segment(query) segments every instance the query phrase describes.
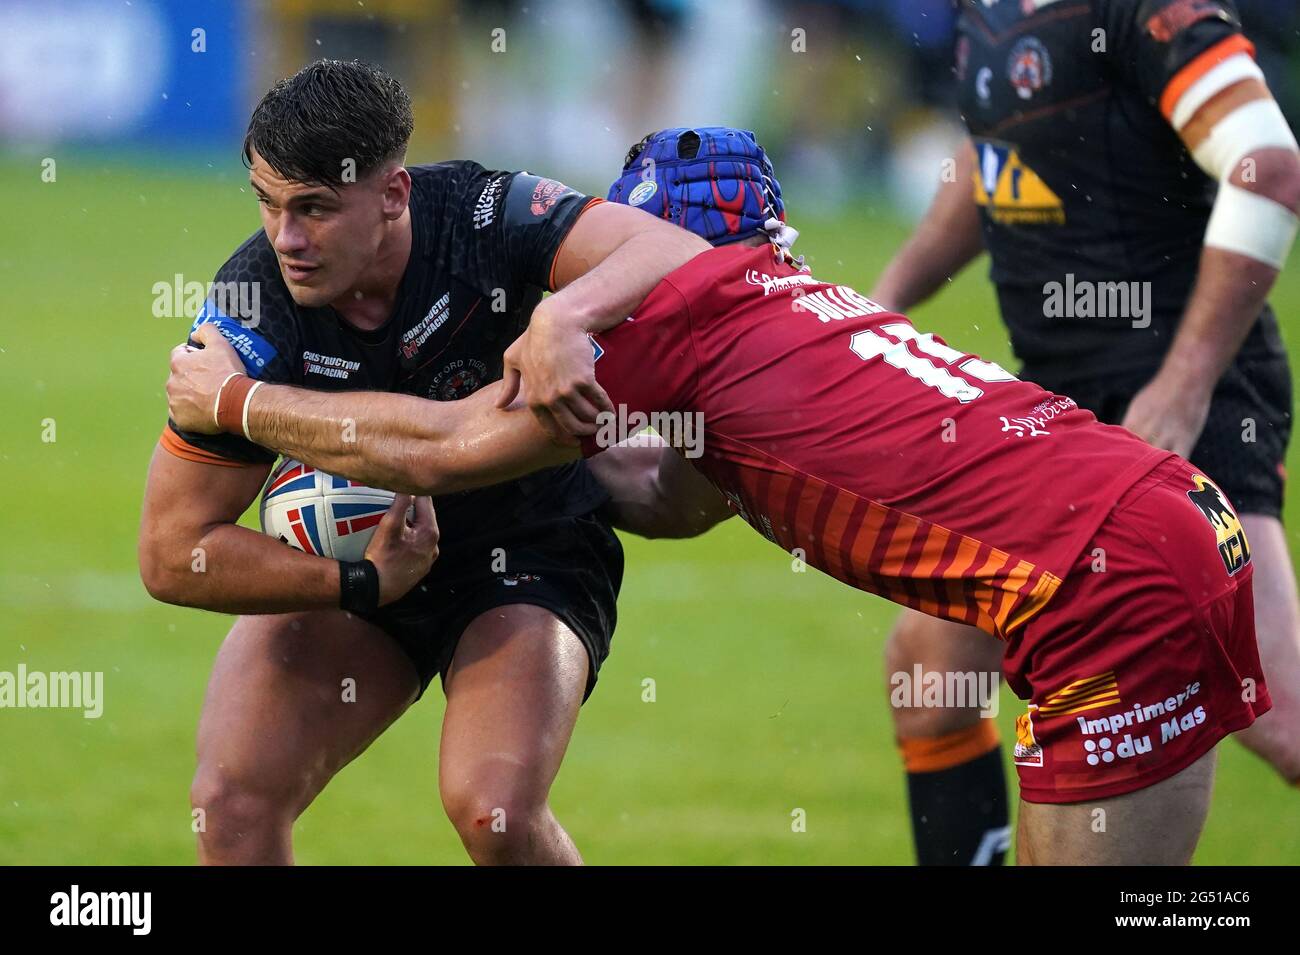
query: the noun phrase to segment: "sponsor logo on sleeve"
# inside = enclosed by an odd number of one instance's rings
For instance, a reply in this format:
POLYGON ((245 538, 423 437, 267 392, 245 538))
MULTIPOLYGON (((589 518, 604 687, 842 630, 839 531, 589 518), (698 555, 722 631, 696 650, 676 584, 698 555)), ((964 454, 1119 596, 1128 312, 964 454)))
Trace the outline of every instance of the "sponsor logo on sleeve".
POLYGON ((541 217, 547 214, 554 206, 561 195, 568 191, 568 187, 552 179, 541 179, 535 186, 531 197, 530 210, 534 216, 541 217))
POLYGON ((226 315, 210 300, 204 304, 190 329, 191 337, 200 325, 209 324, 214 325, 238 353, 249 376, 257 378, 278 354, 273 345, 258 333, 226 315))
POLYGON ((477 201, 473 214, 473 226, 475 230, 480 230, 492 224, 495 219, 497 204, 504 180, 499 178, 491 180, 484 188, 477 201))

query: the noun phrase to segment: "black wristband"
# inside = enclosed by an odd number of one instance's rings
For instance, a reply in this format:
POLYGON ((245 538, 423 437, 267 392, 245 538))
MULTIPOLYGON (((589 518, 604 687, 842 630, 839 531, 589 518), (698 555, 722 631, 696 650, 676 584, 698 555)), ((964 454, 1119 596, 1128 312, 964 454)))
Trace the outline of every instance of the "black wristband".
POLYGON ((378 609, 380 596, 379 577, 377 569, 371 561, 364 559, 358 561, 339 561, 340 571, 340 606, 343 610, 360 615, 371 615, 378 609))

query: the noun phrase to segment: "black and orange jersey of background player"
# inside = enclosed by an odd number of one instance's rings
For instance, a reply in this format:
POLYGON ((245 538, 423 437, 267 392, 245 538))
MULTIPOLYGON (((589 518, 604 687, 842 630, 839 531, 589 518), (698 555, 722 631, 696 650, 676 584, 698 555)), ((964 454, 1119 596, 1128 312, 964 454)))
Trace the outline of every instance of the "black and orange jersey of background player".
MULTIPOLYGON (((551 272, 558 249, 582 211, 597 200, 528 173, 492 172, 468 160, 410 167, 412 248, 390 320, 377 330, 363 331, 348 324, 331 308, 304 308, 294 302, 281 276, 274 250, 262 230, 246 240, 218 272, 213 288, 243 307, 256 303, 257 315, 239 314, 216 293, 207 300, 194 325, 213 321, 237 350, 252 378, 325 390, 385 390, 439 400, 460 399, 502 375, 502 353, 523 330, 544 289, 554 287, 551 272)), ((435 500, 441 531, 446 540, 468 539, 533 521, 590 513, 608 496, 582 463, 536 473, 516 481, 435 500)), ((185 433, 169 422, 161 445, 170 452, 207 464, 271 463, 276 455, 238 436, 185 433)))
MULTIPOLYGON (((916 331, 910 322, 846 287, 820 282, 770 245, 760 248, 728 246, 705 252, 667 277, 628 320, 595 335, 597 379, 622 412, 698 414, 703 430, 696 465, 750 524, 779 546, 844 582, 930 614, 978 626, 1006 639, 1045 606, 1122 493, 1172 454, 1152 448, 1124 428, 1101 424, 1072 400, 1015 378, 1000 367, 916 331)), ((583 441, 584 454, 596 454, 612 442, 600 433, 583 441)))
MULTIPOLYGON (((1231 54, 1254 51, 1229 0, 962 0, 955 53, 961 114, 976 147, 975 191, 1002 311, 1017 356, 1043 380, 1067 383, 1082 374, 1151 374, 1164 356, 1194 284, 1217 185, 1193 161, 1168 121, 1176 101, 1196 80, 1231 54), (1150 326, 1128 315, 1105 317, 1048 317, 1044 307, 1044 285, 1072 281, 1076 283, 1150 282, 1150 326)), ((1238 354, 1244 360, 1283 353, 1276 318, 1266 307, 1238 354)))

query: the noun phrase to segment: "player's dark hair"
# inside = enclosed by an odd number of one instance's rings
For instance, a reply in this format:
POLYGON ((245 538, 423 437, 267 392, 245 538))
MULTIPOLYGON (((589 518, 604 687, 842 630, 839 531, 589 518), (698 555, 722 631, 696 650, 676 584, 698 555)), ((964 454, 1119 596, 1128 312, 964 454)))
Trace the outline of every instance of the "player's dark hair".
POLYGON ((254 149, 278 174, 289 181, 338 187, 363 176, 384 164, 404 156, 414 125, 410 97, 399 82, 380 68, 358 61, 319 60, 273 85, 254 109, 244 141, 243 154, 245 164, 251 167, 254 149))

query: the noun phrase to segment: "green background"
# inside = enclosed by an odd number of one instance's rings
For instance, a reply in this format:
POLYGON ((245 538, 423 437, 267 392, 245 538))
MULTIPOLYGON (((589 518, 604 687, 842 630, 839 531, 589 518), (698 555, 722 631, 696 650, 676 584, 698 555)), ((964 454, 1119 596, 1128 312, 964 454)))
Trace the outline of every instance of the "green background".
MULTIPOLYGON (((0 484, 8 501, 0 544, 0 670, 103 670, 106 704, 98 721, 71 710, 0 710, 0 863, 187 864, 195 859, 187 794, 194 763, 194 733, 209 666, 230 621, 218 615, 161 605, 147 597, 136 574, 135 544, 145 466, 164 419, 167 352, 187 331, 188 319, 153 317, 153 284, 178 274, 203 282, 258 222, 241 168, 175 170, 72 156, 59 160, 56 183, 41 182, 39 158, 0 165, 5 224, 0 231, 0 484), (57 441, 40 440, 46 418, 55 419, 57 441)), ((910 863, 903 778, 891 731, 880 653, 896 608, 814 572, 792 573, 790 557, 735 521, 693 542, 626 541, 628 560, 617 636, 596 693, 585 708, 553 793, 554 808, 590 863, 910 863), (790 831, 794 808, 807 811, 807 832, 790 831), (641 702, 644 678, 656 680, 657 703, 641 702)), ((436 787, 441 695, 435 688, 330 786, 297 824, 296 857, 302 863, 465 863, 466 857, 442 811, 436 787)), ((1214 803, 1197 862, 1255 864, 1300 861, 1300 797, 1239 745, 1223 746, 1214 803)), ((819 219, 794 218, 803 232, 800 245, 819 274, 866 289, 907 232, 883 204, 866 200, 819 219)), ((913 317, 922 328, 1014 368, 982 265, 913 317)), ((1300 311, 1300 275, 1292 268, 1273 298, 1285 325, 1300 311)), ((998 724, 1008 741, 1020 704, 1005 689, 998 724)))

